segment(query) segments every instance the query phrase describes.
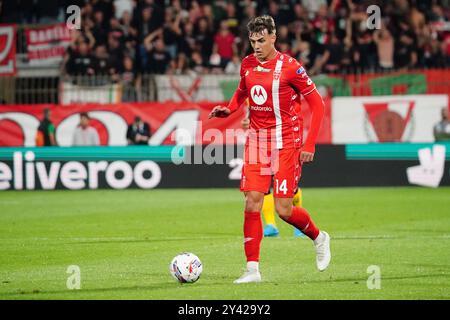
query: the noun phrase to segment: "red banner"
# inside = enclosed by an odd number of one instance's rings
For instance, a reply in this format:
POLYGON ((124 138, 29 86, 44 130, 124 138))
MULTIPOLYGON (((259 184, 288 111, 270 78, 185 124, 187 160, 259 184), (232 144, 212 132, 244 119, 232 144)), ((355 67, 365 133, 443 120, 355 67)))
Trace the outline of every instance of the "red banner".
POLYGON ((68 29, 65 23, 58 24, 44 27, 34 28, 27 28, 25 31, 28 56, 30 63, 34 65, 53 63, 57 62, 63 58, 65 51, 71 40, 71 30, 68 29))
POLYGON ((9 24, 0 24, 0 76, 9 75, 16 75, 16 38, 15 25, 9 24))
MULTIPOLYGON (((228 118, 220 119, 208 119, 208 114, 217 103, 134 103, 130 104, 115 104, 103 105, 95 104, 62 106, 56 105, 13 105, 0 107, 0 146, 34 146, 36 131, 43 114, 43 110, 47 108, 51 110, 51 120, 56 129, 55 136, 59 146, 71 146, 73 133, 79 122, 79 112, 88 112, 91 118, 91 124, 99 133, 101 145, 127 145, 126 134, 127 127, 133 120, 135 116, 139 116, 150 125, 152 135, 150 143, 154 145, 165 144, 190 143, 178 133, 173 135, 174 132, 188 133, 195 137, 193 142, 197 144, 221 143, 228 144, 241 143, 246 131, 241 130, 241 121, 244 116, 244 109, 242 108, 228 118)), ((322 125, 318 143, 331 143, 330 101, 326 100, 327 109, 325 118, 322 125)), ((310 121, 309 109, 305 104, 303 108, 306 126, 310 121)))

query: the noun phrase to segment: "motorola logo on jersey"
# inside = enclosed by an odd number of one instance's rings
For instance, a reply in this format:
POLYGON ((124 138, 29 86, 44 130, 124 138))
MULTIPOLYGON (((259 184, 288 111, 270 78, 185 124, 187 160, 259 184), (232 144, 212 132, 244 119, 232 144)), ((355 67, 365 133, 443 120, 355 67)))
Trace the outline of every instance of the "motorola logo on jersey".
POLYGON ((264 88, 260 85, 254 85, 251 89, 250 93, 251 93, 252 100, 258 105, 260 105, 264 104, 267 100, 267 93, 264 88))
POLYGON ((258 111, 269 112, 273 112, 273 109, 271 107, 265 106, 255 106, 251 105, 250 108, 251 111, 258 111))

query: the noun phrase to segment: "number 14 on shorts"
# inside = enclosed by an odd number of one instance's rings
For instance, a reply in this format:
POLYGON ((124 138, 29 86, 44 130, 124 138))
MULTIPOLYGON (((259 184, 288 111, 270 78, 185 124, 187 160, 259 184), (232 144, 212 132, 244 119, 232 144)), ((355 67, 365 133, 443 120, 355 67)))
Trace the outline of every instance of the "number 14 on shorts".
POLYGON ((287 180, 285 179, 282 180, 280 185, 279 179, 275 179, 275 184, 276 192, 274 193, 278 194, 282 192, 286 195, 288 190, 287 189, 287 180))

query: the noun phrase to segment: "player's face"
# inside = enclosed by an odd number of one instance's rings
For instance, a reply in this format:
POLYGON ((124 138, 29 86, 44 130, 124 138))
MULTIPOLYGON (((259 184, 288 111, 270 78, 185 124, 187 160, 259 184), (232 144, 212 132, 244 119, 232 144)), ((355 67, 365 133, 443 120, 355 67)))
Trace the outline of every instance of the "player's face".
POLYGON ((275 48, 274 47, 276 36, 273 34, 269 34, 265 28, 262 32, 258 33, 251 33, 249 36, 250 43, 255 52, 257 58, 262 61, 266 60, 267 58, 272 52, 275 48))

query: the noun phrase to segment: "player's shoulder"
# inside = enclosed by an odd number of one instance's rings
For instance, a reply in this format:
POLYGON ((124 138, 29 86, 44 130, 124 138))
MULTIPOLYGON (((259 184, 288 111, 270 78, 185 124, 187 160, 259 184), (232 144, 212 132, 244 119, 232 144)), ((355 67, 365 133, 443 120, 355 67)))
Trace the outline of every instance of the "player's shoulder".
POLYGON ((249 67, 253 65, 257 65, 258 64, 257 59, 253 53, 252 53, 243 58, 241 64, 244 67, 249 67))
POLYGON ((282 52, 279 59, 284 61, 284 66, 287 68, 291 69, 296 70, 303 67, 300 61, 299 61, 295 58, 287 54, 283 53, 282 52))

